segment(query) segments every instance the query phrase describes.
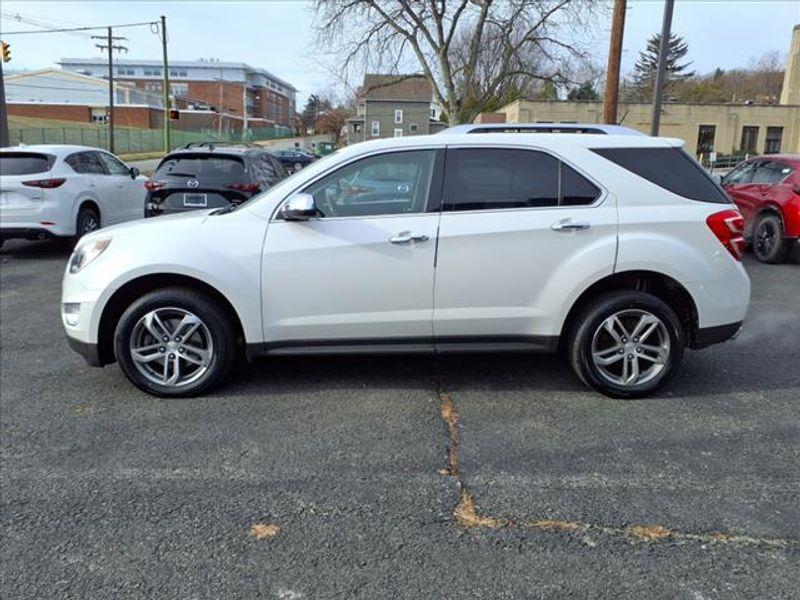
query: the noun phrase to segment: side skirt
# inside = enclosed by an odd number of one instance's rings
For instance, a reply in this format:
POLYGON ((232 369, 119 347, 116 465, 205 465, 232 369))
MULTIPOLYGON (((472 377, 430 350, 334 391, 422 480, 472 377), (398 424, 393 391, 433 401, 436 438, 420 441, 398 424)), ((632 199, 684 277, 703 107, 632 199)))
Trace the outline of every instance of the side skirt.
POLYGON ((328 340, 292 340, 247 344, 246 353, 249 360, 264 356, 291 355, 387 354, 408 354, 508 352, 552 353, 557 351, 559 344, 559 336, 511 336, 464 336, 437 338, 342 339, 328 340))

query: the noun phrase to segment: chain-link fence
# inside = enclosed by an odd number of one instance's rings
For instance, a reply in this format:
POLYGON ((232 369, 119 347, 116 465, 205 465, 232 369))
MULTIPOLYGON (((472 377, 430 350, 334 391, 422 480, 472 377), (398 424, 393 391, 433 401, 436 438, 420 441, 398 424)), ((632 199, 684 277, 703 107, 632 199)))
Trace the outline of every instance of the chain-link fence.
MULTIPOLYGON (((40 144, 72 144, 103 148, 108 149, 108 130, 103 128, 45 128, 27 127, 25 128, 10 128, 9 133, 11 145, 23 144, 27 145, 40 144)), ((164 135, 161 129, 144 129, 116 128, 114 132, 115 152, 119 154, 138 153, 164 150, 164 135)), ((242 141, 242 133, 234 131, 229 132, 205 129, 195 130, 184 130, 172 129, 171 134, 171 142, 174 150, 191 142, 212 141, 242 141)), ((245 140, 249 142, 289 137, 293 135, 290 127, 277 126, 249 129, 245 140)))

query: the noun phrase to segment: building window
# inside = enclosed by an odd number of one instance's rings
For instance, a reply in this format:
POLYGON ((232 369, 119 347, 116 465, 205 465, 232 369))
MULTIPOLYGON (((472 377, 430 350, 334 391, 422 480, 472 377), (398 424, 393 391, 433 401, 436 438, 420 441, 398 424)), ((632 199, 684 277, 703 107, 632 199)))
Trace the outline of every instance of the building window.
POLYGON ((411 123, 409 127, 410 131, 413 132, 418 132, 419 127, 417 123, 411 123))
POLYGON ((145 90, 151 92, 158 92, 162 91, 162 84, 160 83, 146 83, 145 86, 145 90))
POLYGON ((131 68, 118 68, 116 73, 120 76, 131 76, 135 74, 135 70, 131 68))
POLYGON ((765 154, 775 154, 780 153, 781 149, 783 127, 767 127, 766 137, 764 151, 765 154))
POLYGON ((697 147, 697 155, 705 155, 714 151, 715 132, 716 128, 714 125, 700 125, 698 130, 697 147))
POLYGON ((742 130, 740 149, 741 152, 747 154, 755 154, 757 151, 757 141, 759 130, 759 126, 744 126, 742 130))
POLYGON ((395 128, 393 131, 393 136, 396 137, 402 137, 403 135, 403 129, 401 128, 395 128))
POLYGON ((187 77, 187 71, 185 70, 170 70, 170 76, 173 77, 187 77))
POLYGON ((145 68, 143 72, 145 76, 161 76, 161 70, 156 68, 145 68))
POLYGON ((170 86, 172 94, 176 95, 185 96, 188 94, 188 83, 184 83, 178 82, 172 83, 171 81, 170 86))
POLYGON ((403 120, 403 110, 401 109, 396 109, 394 112, 394 123, 397 124, 402 124, 403 120))
POLYGON ((380 122, 378 121, 372 121, 371 126, 371 135, 374 137, 378 137, 380 134, 380 122))

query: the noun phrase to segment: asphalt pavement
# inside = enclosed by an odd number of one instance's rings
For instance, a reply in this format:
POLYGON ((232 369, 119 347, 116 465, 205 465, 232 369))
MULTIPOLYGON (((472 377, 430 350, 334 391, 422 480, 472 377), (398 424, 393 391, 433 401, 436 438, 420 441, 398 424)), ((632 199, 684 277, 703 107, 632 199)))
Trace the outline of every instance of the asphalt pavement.
POLYGON ((768 266, 745 260, 753 282, 753 301, 746 329, 736 341, 686 354, 681 374, 662 395, 641 401, 613 401, 583 388, 558 356, 484 355, 447 358, 379 357, 270 359, 241 367, 235 379, 216 394, 195 399, 161 401, 131 387, 115 365, 93 370, 67 348, 59 317, 60 280, 69 251, 61 244, 16 241, 0 249, 0 423, 2 427, 2 539, 0 553, 2 597, 18 599, 177 598, 183 599, 442 598, 797 598, 800 587, 800 266, 768 266))

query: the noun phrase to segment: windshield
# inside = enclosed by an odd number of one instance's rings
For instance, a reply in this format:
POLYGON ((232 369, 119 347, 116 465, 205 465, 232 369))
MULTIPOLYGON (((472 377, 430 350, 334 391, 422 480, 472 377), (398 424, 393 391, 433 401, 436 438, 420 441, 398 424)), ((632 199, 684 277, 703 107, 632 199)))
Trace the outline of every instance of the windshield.
POLYGON ((41 173, 47 172, 52 166, 52 157, 44 154, 34 153, 12 152, 4 152, 0 154, 0 172, 3 176, 22 175, 41 173))
POLYGON ((271 194, 276 191, 290 189, 297 179, 297 174, 302 173, 307 174, 312 171, 315 173, 325 170, 333 157, 339 154, 339 150, 337 150, 315 161, 308 167, 302 170, 296 172, 264 191, 256 195, 245 201, 235 205, 232 209, 225 211, 229 212, 237 209, 242 206, 248 205, 261 198, 266 194, 271 194))
POLYGON ((211 179, 238 182, 244 178, 244 165, 241 158, 229 155, 183 154, 167 157, 159 166, 155 174, 157 178, 166 176, 195 178, 207 180, 211 179))

